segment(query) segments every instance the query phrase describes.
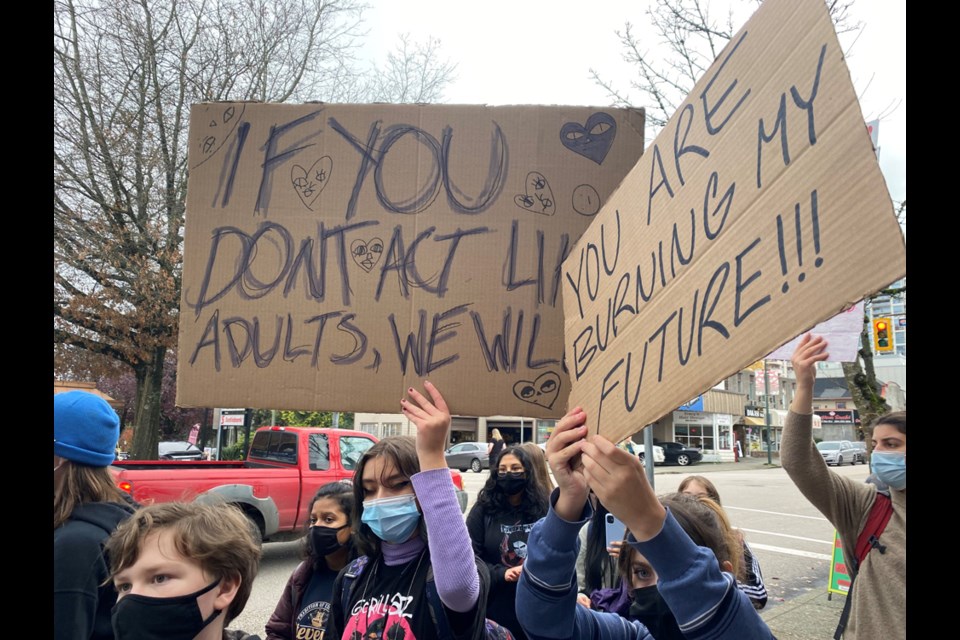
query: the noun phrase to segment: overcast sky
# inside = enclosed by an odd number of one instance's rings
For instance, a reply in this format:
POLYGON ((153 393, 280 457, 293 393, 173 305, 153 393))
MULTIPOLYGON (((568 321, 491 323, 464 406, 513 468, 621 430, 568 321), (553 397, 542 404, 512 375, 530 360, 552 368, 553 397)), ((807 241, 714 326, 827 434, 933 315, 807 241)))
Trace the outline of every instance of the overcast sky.
MULTIPOLYGON (((557 2, 553 0, 487 0, 469 3, 446 0, 369 0, 373 8, 365 14, 372 56, 381 60, 396 43, 398 33, 407 33, 419 40, 432 36, 440 39, 444 56, 457 65, 456 79, 444 94, 444 102, 454 104, 557 104, 607 106, 612 100, 589 76, 591 67, 612 84, 629 94, 636 106, 643 106, 637 91, 628 91, 633 69, 622 61, 623 50, 615 34, 629 21, 638 35, 649 21, 644 12, 651 0, 602 0, 590 2, 557 2)), ((864 24, 860 35, 845 34, 840 37, 866 122, 881 117, 879 129, 880 164, 893 200, 906 199, 906 54, 905 49, 906 13, 904 0, 858 0, 853 9, 853 16, 864 24)), ((753 4, 741 0, 713 0, 710 8, 716 12, 731 4, 743 16, 737 28, 749 17, 753 4)))

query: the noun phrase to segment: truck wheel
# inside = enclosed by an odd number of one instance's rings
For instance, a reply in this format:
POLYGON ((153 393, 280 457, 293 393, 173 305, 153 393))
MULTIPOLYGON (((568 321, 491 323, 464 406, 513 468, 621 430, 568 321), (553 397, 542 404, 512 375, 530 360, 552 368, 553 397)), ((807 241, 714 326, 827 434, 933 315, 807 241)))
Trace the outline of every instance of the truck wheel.
POLYGON ((472 471, 476 473, 480 473, 482 469, 482 465, 479 459, 474 458, 471 462, 470 467, 472 471))
POLYGON ((261 522, 262 518, 259 514, 254 513, 247 509, 243 509, 250 525, 254 540, 258 547, 262 547, 263 541, 263 526, 261 522))

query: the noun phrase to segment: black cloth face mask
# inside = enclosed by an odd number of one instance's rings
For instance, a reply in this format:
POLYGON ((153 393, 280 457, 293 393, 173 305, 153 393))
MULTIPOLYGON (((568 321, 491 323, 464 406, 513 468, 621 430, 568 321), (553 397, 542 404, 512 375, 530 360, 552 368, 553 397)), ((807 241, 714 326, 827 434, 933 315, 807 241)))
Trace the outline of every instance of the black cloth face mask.
POLYGON ((221 582, 219 578, 211 584, 196 592, 182 596, 162 598, 131 594, 122 597, 112 609, 112 624, 116 640, 192 640, 223 611, 214 610, 208 618, 203 619, 197 599, 214 588, 221 582))
POLYGON ((528 480, 526 477, 515 477, 512 473, 508 473, 505 477, 498 477, 496 482, 503 491, 505 495, 510 496, 515 495, 523 491, 526 487, 528 480))
POLYGON ((334 528, 315 525, 309 528, 309 537, 310 545, 313 552, 317 557, 323 557, 335 552, 345 545, 340 543, 337 537, 340 531, 351 525, 345 525, 334 528))
POLYGON ((629 609, 628 618, 642 622, 647 627, 653 637, 659 640, 683 640, 684 637, 672 612, 660 593, 656 585, 632 590, 632 599, 629 609))

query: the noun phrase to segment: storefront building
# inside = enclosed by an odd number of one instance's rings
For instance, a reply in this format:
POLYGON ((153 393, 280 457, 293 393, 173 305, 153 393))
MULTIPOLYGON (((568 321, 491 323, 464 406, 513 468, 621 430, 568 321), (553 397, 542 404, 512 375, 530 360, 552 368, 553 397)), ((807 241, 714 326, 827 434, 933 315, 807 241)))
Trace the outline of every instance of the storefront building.
MULTIPOLYGON (((496 427, 509 445, 527 442, 541 443, 546 441, 556 424, 557 420, 528 418, 515 416, 498 416, 482 417, 452 416, 450 435, 448 446, 462 442, 486 442, 490 440, 490 432, 496 427)), ((416 427, 402 414, 356 413, 354 420, 355 428, 381 438, 396 435, 416 436, 416 427)))
MULTIPOLYGON (((717 462, 734 461, 735 457, 734 419, 742 416, 744 409, 744 397, 740 394, 717 389, 711 389, 658 420, 653 426, 655 440, 678 442, 701 450, 704 462, 717 462)), ((642 434, 638 434, 633 437, 635 442, 642 443, 642 434)))
POLYGON ((779 455, 780 444, 787 411, 779 409, 770 409, 770 418, 768 426, 764 408, 756 405, 745 405, 743 414, 738 421, 735 427, 735 434, 745 455, 756 457, 767 456, 769 438, 770 442, 769 451, 775 455, 779 455))

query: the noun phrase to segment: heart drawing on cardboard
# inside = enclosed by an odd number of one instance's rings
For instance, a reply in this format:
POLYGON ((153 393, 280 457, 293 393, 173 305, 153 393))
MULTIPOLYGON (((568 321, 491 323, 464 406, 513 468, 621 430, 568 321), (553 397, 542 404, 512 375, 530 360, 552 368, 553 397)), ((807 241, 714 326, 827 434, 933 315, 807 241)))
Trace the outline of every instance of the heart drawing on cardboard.
POLYGON ((604 112, 596 112, 589 117, 584 125, 573 122, 564 123, 560 131, 561 142, 566 148, 601 165, 612 146, 616 135, 616 121, 612 116, 604 112))
POLYGON ((370 272, 374 266, 378 263, 381 258, 383 251, 383 241, 379 238, 373 238, 369 240, 356 239, 351 244, 351 255, 355 263, 365 271, 370 272))
POLYGON ((516 195, 515 202, 519 207, 545 215, 553 215, 555 212, 555 203, 552 191, 545 177, 541 173, 534 171, 528 174, 525 183, 525 193, 516 195))
POLYGON ((537 377, 534 381, 520 380, 514 384, 513 393, 518 399, 550 409, 555 402, 558 396, 561 382, 560 377, 556 372, 547 372, 537 377))
POLYGON ((332 159, 328 156, 322 156, 308 170, 299 165, 294 165, 291 170, 291 183, 303 203, 307 208, 312 210, 312 205, 329 181, 332 170, 332 159))

